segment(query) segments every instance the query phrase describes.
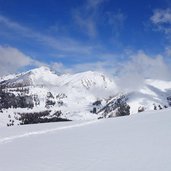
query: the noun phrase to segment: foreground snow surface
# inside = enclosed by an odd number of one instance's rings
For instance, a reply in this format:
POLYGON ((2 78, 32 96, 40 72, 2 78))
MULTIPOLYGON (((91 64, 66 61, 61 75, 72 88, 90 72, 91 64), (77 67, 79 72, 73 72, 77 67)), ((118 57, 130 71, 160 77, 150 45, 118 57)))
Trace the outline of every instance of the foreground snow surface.
POLYGON ((0 170, 5 171, 73 171, 107 171, 111 170, 124 171, 124 170, 131 171, 171 171, 171 109, 167 109, 162 111, 141 113, 125 117, 85 122, 72 122, 56 123, 33 125, 14 127, 0 129, 0 170))

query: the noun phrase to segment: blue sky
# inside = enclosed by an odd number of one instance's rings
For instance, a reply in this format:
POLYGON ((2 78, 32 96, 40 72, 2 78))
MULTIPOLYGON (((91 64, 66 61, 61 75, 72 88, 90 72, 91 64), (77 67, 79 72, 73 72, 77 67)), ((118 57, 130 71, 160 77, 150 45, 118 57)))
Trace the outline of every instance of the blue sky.
POLYGON ((52 66, 61 72, 86 70, 99 69, 109 70, 109 72, 116 72, 116 67, 129 62, 136 58, 141 54, 147 57, 147 59, 157 61, 156 59, 161 58, 163 63, 170 64, 171 52, 171 3, 167 0, 146 0, 142 1, 132 0, 129 1, 123 0, 64 0, 60 1, 56 0, 28 0, 0 0, 0 55, 1 69, 1 73, 4 74, 42 65, 48 65, 52 66))

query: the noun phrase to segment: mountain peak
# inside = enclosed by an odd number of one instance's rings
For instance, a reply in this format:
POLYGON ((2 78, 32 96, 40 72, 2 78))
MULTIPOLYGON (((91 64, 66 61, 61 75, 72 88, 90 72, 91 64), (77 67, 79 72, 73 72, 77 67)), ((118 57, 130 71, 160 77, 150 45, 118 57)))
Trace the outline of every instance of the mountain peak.
POLYGON ((40 66, 42 67, 35 68, 29 71, 28 72, 36 74, 39 73, 52 72, 50 68, 46 66, 40 66))

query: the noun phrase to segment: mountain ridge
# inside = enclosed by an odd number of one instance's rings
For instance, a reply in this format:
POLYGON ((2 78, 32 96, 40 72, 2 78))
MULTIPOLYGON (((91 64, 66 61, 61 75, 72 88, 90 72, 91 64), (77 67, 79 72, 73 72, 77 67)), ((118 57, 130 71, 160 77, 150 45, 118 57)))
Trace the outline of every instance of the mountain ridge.
POLYGON ((171 82, 167 81, 148 79, 145 80, 143 85, 137 90, 126 92, 120 89, 115 79, 107 77, 106 75, 100 72, 93 71, 89 71, 73 74, 66 74, 58 75, 48 67, 41 67, 23 73, 2 77, 0 81, 0 101, 1 99, 0 108, 1 112, 0 117, 0 126, 2 122, 6 124, 13 121, 13 123, 19 124, 24 123, 18 120, 26 116, 29 121, 34 119, 29 117, 40 117, 38 118, 33 118, 39 122, 44 122, 49 119, 55 121, 59 119, 78 120, 88 120, 108 117, 112 117, 133 114, 147 110, 155 110, 168 107, 171 105, 171 82))

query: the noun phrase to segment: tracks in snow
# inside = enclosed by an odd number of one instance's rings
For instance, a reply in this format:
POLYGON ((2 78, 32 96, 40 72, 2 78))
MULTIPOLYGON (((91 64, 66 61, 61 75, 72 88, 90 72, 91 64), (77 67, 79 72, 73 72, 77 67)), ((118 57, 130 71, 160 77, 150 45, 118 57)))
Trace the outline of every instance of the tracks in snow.
POLYGON ((14 136, 5 137, 0 139, 0 144, 7 143, 13 141, 13 140, 22 138, 29 137, 35 135, 40 135, 49 133, 61 130, 74 128, 79 127, 85 126, 91 124, 98 122, 100 121, 98 120, 94 120, 96 121, 91 121, 83 123, 72 125, 68 126, 64 126, 50 129, 48 129, 40 131, 33 131, 18 135, 14 136))

